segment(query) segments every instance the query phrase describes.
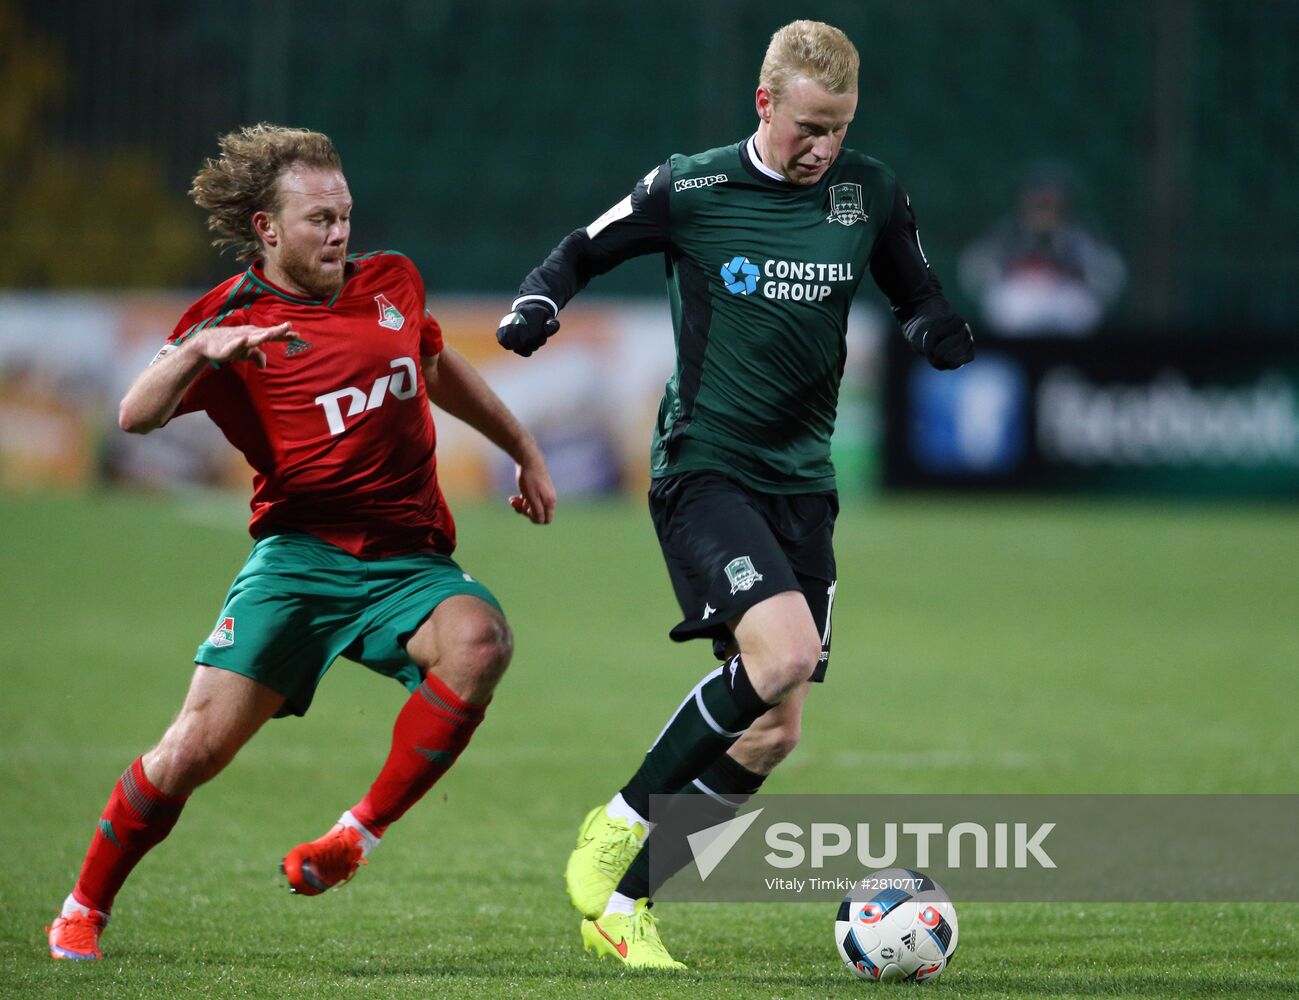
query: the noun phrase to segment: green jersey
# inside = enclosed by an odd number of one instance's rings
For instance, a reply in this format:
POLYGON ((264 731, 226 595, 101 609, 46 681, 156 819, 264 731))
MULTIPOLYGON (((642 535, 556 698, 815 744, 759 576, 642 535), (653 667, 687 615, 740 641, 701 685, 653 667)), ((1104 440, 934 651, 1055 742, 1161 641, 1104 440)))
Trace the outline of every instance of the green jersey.
POLYGON ((950 313, 920 248, 910 205, 889 167, 867 156, 845 148, 816 185, 792 185, 761 162, 753 139, 690 156, 674 155, 640 181, 633 192, 589 226, 570 235, 523 283, 515 307, 532 297, 548 300, 557 311, 592 278, 634 255, 663 252, 678 357, 662 399, 652 444, 652 474, 656 479, 697 469, 722 472, 763 493, 800 493, 832 490, 835 484, 830 448, 844 363, 847 313, 867 270, 889 298, 909 340, 920 349, 928 321, 950 313))

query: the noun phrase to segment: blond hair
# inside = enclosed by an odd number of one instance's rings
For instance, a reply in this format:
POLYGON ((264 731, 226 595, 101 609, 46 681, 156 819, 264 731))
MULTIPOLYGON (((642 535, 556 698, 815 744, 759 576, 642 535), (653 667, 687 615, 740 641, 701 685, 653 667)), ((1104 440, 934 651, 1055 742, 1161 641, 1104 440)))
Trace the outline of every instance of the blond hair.
POLYGON ((322 133, 259 122, 219 137, 220 157, 207 159, 195 177, 189 194, 196 204, 209 212, 207 228, 218 236, 211 243, 219 249, 233 248, 237 259, 247 259, 260 254, 262 247, 252 223, 253 215, 260 211, 274 213, 280 209, 279 177, 294 166, 341 170, 341 161, 330 139, 322 133))
POLYGON ((855 46, 840 29, 819 21, 795 20, 773 33, 760 70, 759 84, 769 90, 774 100, 779 100, 789 85, 800 77, 805 77, 834 95, 856 92, 860 59, 855 46))

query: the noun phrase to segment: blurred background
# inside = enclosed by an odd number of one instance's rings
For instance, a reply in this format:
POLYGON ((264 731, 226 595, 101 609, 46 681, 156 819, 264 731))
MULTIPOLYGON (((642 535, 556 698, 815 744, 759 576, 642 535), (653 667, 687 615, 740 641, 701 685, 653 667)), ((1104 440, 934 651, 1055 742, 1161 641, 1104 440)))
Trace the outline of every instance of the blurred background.
MULTIPOLYGON (((1299 160, 1299 3, 1208 0, 885 0, 803 3, 662 0, 651 7, 573 0, 540 5, 509 0, 344 0, 0 2, 0 474, 7 489, 129 481, 167 490, 182 482, 246 487, 246 471, 204 420, 181 421, 143 442, 115 431, 114 403, 192 298, 241 267, 209 247, 201 213, 184 194, 218 134, 259 119, 323 130, 338 144, 356 201, 353 249, 398 248, 417 261, 450 341, 478 363, 544 442, 567 496, 639 491, 644 483, 649 425, 673 356, 659 260, 646 257, 600 279, 566 312, 565 333, 527 366, 498 350, 490 336, 521 277, 567 232, 594 219, 664 157, 743 139, 755 125, 751 98, 766 38, 795 14, 841 25, 863 54, 859 108, 848 142, 893 166, 914 200, 926 249, 951 298, 980 334, 981 362, 959 376, 936 378, 906 355, 881 295, 865 281, 855 310, 836 456, 845 493, 937 488, 1299 497, 1299 280, 1299 204, 1292 177, 1299 160)), ((452 497, 498 492, 510 469, 444 417, 442 471, 452 497)))
MULTIPOLYGON (((521 279, 566 233, 593 220, 668 156, 743 140, 753 128, 756 76, 769 34, 795 16, 825 19, 845 29, 862 53, 859 110, 847 141, 893 167, 913 199, 927 256, 979 340, 975 365, 938 374, 908 353, 882 297, 866 279, 853 310, 835 450, 841 494, 832 689, 809 700, 801 746, 766 786, 769 791, 906 793, 1293 792, 1298 785, 1299 337, 1299 9, 1297 0, 860 0, 839 2, 419 0, 0 0, 0 791, 13 865, 0 886, 0 995, 90 996, 85 970, 49 969, 38 931, 73 878, 106 789, 181 703, 191 658, 247 552, 248 468, 206 418, 190 415, 144 438, 117 429, 117 400, 196 297, 243 266, 209 248, 202 214, 184 194, 221 133, 261 120, 324 130, 337 142, 355 201, 353 250, 399 249, 418 263, 448 342, 470 357, 543 443, 562 495, 555 525, 539 530, 503 509, 511 466, 450 416, 438 416, 440 475, 461 529, 457 558, 502 599, 519 648, 483 733, 428 803, 391 834, 364 884, 304 909, 273 884, 278 849, 318 832, 371 778, 401 692, 349 664, 334 667, 307 719, 266 727, 126 888, 100 993, 155 997, 162 982, 222 996, 579 996, 593 988, 557 878, 579 817, 636 766, 646 742, 712 657, 663 637, 678 615, 644 507, 650 427, 674 355, 660 261, 648 256, 599 279, 566 310, 562 334, 527 361, 498 349, 493 334, 521 279), (214 902, 239 919, 206 920, 214 902)), ((962 996, 1281 996, 1293 993, 1299 926, 1296 907, 966 906, 962 900, 962 996)), ((670 931, 713 995, 824 997, 841 989, 827 909, 779 906, 763 916, 679 906, 670 931)))

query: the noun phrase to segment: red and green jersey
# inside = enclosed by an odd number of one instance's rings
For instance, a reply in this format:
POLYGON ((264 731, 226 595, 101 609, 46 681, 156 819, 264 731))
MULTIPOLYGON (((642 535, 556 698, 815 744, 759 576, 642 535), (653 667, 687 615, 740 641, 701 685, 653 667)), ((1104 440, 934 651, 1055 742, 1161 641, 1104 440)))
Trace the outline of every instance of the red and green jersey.
POLYGON ((189 309, 167 342, 176 345, 212 326, 250 324, 267 328, 289 320, 296 339, 263 345, 268 361, 264 370, 247 361, 208 367, 189 389, 176 414, 204 410, 255 470, 250 531, 255 538, 286 529, 310 533, 359 557, 382 557, 428 550, 449 554, 455 547, 455 524, 437 483, 435 453, 436 435, 421 369, 421 358, 435 356, 443 349, 440 327, 426 310, 423 280, 412 262, 396 252, 349 255, 342 290, 325 302, 289 294, 269 283, 259 262, 212 290, 189 309))

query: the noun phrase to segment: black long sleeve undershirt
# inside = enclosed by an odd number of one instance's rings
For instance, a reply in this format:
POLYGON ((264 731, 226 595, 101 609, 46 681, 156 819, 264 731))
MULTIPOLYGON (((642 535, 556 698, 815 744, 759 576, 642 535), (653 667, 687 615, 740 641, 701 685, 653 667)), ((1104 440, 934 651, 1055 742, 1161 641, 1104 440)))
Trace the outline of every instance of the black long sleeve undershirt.
POLYGON ((889 300, 894 315, 902 327, 904 336, 914 350, 921 352, 925 332, 933 321, 949 315, 952 311, 944 296, 941 284, 928 263, 920 244, 913 210, 909 199, 900 184, 896 184, 893 208, 889 219, 879 236, 870 260, 870 269, 875 283, 889 300))
MULTIPOLYGON (((655 252, 671 252, 673 248, 669 230, 668 190, 671 183, 670 161, 640 181, 631 194, 594 223, 571 232, 522 283, 517 297, 544 296, 561 309, 595 277, 631 258, 655 252)), ((920 352, 925 330, 934 321, 951 313, 940 283, 923 254, 911 202, 899 183, 895 185, 894 203, 888 220, 880 233, 870 259, 872 277, 889 302, 909 344, 920 352)))
POLYGON ((590 225, 573 231, 523 280, 518 297, 540 295, 551 299, 561 310, 593 277, 603 274, 629 259, 651 253, 669 251, 672 246, 668 230, 668 188, 671 181, 670 163, 666 163, 639 181, 631 194, 590 225))

